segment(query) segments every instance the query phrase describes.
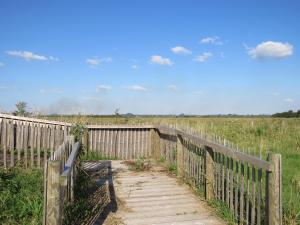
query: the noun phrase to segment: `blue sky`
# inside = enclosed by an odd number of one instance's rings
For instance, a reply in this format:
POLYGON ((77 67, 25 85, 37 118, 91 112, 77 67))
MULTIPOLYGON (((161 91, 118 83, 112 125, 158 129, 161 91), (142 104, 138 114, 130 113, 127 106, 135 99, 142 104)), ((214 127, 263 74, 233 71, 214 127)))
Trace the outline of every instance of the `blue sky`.
POLYGON ((300 5, 299 1, 191 1, 157 1, 30 1, 2 0, 0 4, 0 111, 12 111, 16 102, 22 100, 27 102, 31 110, 46 113, 76 113, 111 114, 117 107, 123 113, 151 114, 155 113, 164 114, 174 113, 201 114, 235 113, 244 114, 272 113, 280 111, 300 109, 300 77, 299 70, 300 56, 298 50, 300 43, 300 5))

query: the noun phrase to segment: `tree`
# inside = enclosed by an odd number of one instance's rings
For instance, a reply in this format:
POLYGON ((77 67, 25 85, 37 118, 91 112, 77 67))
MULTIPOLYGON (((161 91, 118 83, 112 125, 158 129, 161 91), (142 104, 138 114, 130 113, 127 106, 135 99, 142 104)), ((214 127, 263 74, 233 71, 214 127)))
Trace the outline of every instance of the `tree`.
POLYGON ((16 106, 17 109, 14 113, 14 115, 21 116, 25 116, 29 113, 26 111, 27 105, 27 103, 23 101, 18 101, 20 102, 17 102, 15 106, 16 106))

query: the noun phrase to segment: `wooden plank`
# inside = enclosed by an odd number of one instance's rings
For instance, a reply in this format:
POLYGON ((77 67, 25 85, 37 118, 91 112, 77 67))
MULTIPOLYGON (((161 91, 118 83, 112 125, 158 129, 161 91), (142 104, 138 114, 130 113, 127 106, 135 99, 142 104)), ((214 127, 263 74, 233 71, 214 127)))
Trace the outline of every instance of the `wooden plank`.
POLYGON ((42 133, 41 129, 41 125, 39 123, 37 127, 36 126, 37 136, 37 166, 40 167, 41 165, 41 131, 42 133))
POLYGON ((247 184, 246 203, 246 214, 245 221, 248 223, 246 224, 250 224, 248 222, 250 219, 249 215, 250 205, 249 207, 250 201, 250 167, 247 163, 246 165, 247 169, 247 180, 246 184, 247 182, 246 186, 247 184))
POLYGON ((24 159, 25 167, 27 168, 29 164, 28 163, 28 145, 29 129, 29 125, 26 121, 24 126, 23 141, 23 145, 24 153, 24 157, 25 161, 24 159))
POLYGON ((267 191, 268 197, 267 195, 266 210, 266 215, 267 223, 271 225, 282 225, 282 174, 281 155, 279 154, 272 154, 271 152, 268 156, 268 161, 270 162, 272 169, 270 169, 274 172, 267 173, 267 191))
POLYGON ((256 206, 256 202, 255 204, 256 200, 256 171, 254 167, 252 167, 252 193, 251 198, 252 196, 251 201, 251 224, 256 224, 255 218, 256 220, 256 213, 255 215, 256 211, 255 210, 256 206))
POLYGON ((4 168, 7 168, 7 155, 6 157, 7 151, 7 120, 5 119, 3 119, 2 124, 2 135, 1 133, 2 138, 0 139, 2 139, 2 143, 0 144, 2 144, 3 152, 3 160, 4 168))
POLYGON ((87 125, 86 127, 89 129, 112 129, 117 130, 124 129, 124 130, 128 129, 132 130, 133 129, 151 129, 156 127, 152 125, 135 125, 121 124, 119 125, 87 125))
POLYGON ((230 205, 230 161, 229 157, 226 157, 226 203, 229 208, 230 205))
POLYGON ((245 164, 241 163, 241 167, 240 178, 241 176, 240 183, 240 193, 239 206, 240 204, 239 213, 239 224, 244 224, 244 184, 245 180, 244 177, 244 165, 245 164))
POLYGON ((47 124, 62 125, 69 126, 73 125, 71 123, 67 123, 63 122, 54 121, 39 119, 32 118, 28 117, 14 116, 6 114, 4 114, 0 113, 0 118, 3 118, 15 120, 29 122, 42 123, 47 124))
POLYGON ((205 169, 206 177, 206 181, 205 196, 207 200, 212 200, 214 197, 213 183, 214 181, 214 170, 213 153, 213 149, 209 148, 210 147, 205 146, 205 160, 206 160, 205 164, 206 168, 205 169))
POLYGON ((238 199, 239 189, 239 184, 240 186, 239 179, 239 163, 240 162, 236 161, 235 166, 235 186, 234 184, 235 189, 234 192, 235 190, 234 205, 235 212, 234 214, 236 219, 238 220, 239 216, 238 214, 239 214, 238 208, 239 202, 238 204, 239 197, 238 199))
POLYGON ((10 154, 10 166, 13 167, 14 165, 14 159, 15 145, 14 140, 15 142, 14 136, 15 138, 15 127, 13 121, 10 121, 9 128, 9 140, 10 144, 9 142, 10 154))
POLYGON ((230 208, 233 213, 234 213, 234 180, 233 165, 233 160, 231 157, 230 162, 230 208))
POLYGON ((29 137, 30 153, 30 164, 32 168, 34 165, 34 148, 35 132, 35 128, 33 123, 31 122, 29 125, 29 137))
POLYGON ((47 195, 46 204, 46 217, 45 215, 46 224, 57 225, 61 224, 62 215, 62 211, 60 189, 61 191, 60 184, 60 161, 49 161, 48 165, 47 188, 47 192, 46 197, 47 195))
POLYGON ((257 209, 257 225, 260 225, 261 223, 261 217, 262 195, 262 171, 260 168, 258 171, 258 175, 257 184, 258 182, 257 188, 258 186, 257 195, 257 207, 256 205, 257 209))

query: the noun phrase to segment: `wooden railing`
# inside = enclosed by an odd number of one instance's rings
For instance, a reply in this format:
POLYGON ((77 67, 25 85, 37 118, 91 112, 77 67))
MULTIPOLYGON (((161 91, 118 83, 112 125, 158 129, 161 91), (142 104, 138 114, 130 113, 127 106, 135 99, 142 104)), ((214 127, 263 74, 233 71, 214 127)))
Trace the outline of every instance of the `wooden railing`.
POLYGON ((74 137, 68 137, 58 148, 45 163, 44 172, 44 214, 43 225, 55 225, 62 224, 64 207, 68 203, 73 202, 74 198, 74 189, 77 172, 76 162, 78 159, 78 155, 80 147, 78 142, 74 143, 74 137))
POLYGON ((89 152, 94 152, 106 158, 119 159, 135 159, 143 157, 146 158, 151 158, 152 154, 151 139, 151 132, 153 132, 154 128, 152 125, 89 125, 85 136, 83 142, 89 152))
POLYGON ((167 157, 168 152, 171 150, 174 156, 176 151, 176 161, 172 158, 169 163, 176 163, 178 176, 182 179, 187 180, 197 187, 203 190, 207 200, 211 200, 215 199, 225 203, 230 209, 239 224, 282 224, 282 196, 281 154, 269 154, 267 161, 254 156, 249 155, 216 142, 209 140, 194 132, 160 125, 157 129, 156 139, 154 147, 156 152, 156 158, 161 157, 167 157), (174 141, 176 137, 178 143, 174 149, 174 141), (171 148, 166 146, 173 146, 171 148))
POLYGON ((53 121, 42 120, 38 119, 0 114, 0 166, 11 167, 18 163, 24 165, 24 167, 40 167, 47 159, 63 142, 69 133, 71 124, 53 121))

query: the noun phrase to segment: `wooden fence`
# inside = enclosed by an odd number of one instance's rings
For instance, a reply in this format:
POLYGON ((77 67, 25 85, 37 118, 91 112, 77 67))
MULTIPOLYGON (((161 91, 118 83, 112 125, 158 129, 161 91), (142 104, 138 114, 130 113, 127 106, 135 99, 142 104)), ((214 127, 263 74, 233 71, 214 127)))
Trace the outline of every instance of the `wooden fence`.
POLYGON ((88 151, 96 152, 98 154, 106 158, 119 159, 135 159, 143 157, 146 158, 151 158, 152 154, 151 142, 151 133, 154 129, 154 127, 149 125, 87 125, 88 132, 86 132, 85 140, 83 141, 87 147, 88 151))
POLYGON ((217 142, 208 140, 202 136, 189 130, 178 129, 166 126, 157 126, 158 132, 154 147, 159 152, 158 156, 162 155, 166 157, 169 152, 165 150, 165 146, 173 146, 171 149, 174 149, 174 142, 176 136, 177 142, 176 150, 176 156, 177 172, 179 177, 189 181, 198 188, 204 190, 206 199, 211 200, 216 199, 222 202, 228 206, 239 224, 267 224, 278 225, 282 224, 282 193, 281 154, 269 154, 267 161, 257 157, 248 155, 217 142))
POLYGON ((16 163, 20 163, 26 167, 30 166, 31 167, 35 166, 40 167, 46 161, 49 156, 59 145, 63 143, 69 132, 71 124, 59 122, 36 119, 23 117, 0 114, 0 166, 9 167, 13 167, 16 163))
POLYGON ((78 142, 74 143, 74 137, 68 137, 57 149, 57 150, 52 153, 49 159, 45 162, 44 173, 44 212, 43 225, 57 225, 62 224, 64 207, 68 203, 73 202, 74 198, 74 187, 76 179, 77 171, 76 162, 78 159, 78 155, 80 147, 78 142))

